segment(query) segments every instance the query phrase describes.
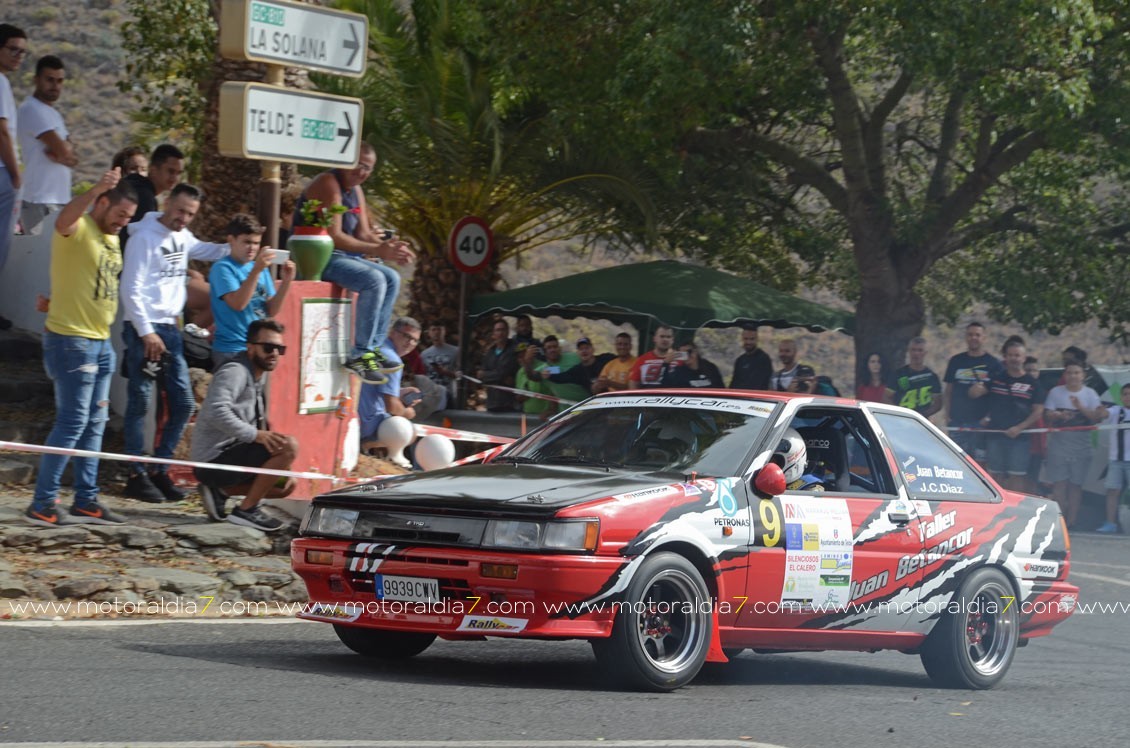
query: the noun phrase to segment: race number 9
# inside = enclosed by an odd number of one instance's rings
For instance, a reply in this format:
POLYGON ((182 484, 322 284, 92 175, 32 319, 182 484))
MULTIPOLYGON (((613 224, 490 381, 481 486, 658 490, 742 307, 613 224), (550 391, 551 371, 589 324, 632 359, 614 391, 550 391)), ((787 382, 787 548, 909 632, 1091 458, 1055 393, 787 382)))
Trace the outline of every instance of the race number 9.
POLYGON ((766 547, 774 547, 780 542, 781 534, 781 525, 780 514, 777 506, 774 502, 764 500, 759 503, 761 526, 764 530, 761 534, 762 545, 766 547))

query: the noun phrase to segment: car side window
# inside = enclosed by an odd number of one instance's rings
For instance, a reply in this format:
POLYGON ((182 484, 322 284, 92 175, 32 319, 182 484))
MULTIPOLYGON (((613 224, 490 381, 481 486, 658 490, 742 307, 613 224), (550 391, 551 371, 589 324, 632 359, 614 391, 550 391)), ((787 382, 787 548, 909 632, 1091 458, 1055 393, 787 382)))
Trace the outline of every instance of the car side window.
POLYGON ((876 411, 875 416, 886 435, 898 463, 912 498, 928 500, 960 500, 982 502, 995 500, 996 494, 964 457, 924 424, 911 417, 876 411))
POLYGON ((808 475, 819 479, 820 487, 812 490, 835 493, 894 494, 896 489, 880 445, 866 419, 856 411, 809 408, 800 410, 791 425, 803 438, 807 447, 808 475))

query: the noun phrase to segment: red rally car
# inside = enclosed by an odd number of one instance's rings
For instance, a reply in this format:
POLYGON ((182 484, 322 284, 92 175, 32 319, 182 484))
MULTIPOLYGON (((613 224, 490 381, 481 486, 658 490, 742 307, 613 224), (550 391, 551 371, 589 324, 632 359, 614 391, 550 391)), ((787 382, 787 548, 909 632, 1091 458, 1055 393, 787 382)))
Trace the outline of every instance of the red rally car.
POLYGON ((578 404, 480 464, 389 478, 336 491, 314 499, 292 548, 292 567, 305 580, 311 600, 299 617, 332 623, 343 644, 362 655, 387 658, 413 657, 435 641, 496 637, 588 639, 608 676, 633 687, 670 691, 691 681, 705 661, 722 662, 742 651, 893 650, 919 654, 928 674, 941 685, 988 689, 1001 681, 1018 648, 1071 615, 1079 590, 1068 582, 1070 540, 1055 502, 1005 491, 933 425, 909 409, 845 399, 752 392, 655 390, 608 393, 578 404))

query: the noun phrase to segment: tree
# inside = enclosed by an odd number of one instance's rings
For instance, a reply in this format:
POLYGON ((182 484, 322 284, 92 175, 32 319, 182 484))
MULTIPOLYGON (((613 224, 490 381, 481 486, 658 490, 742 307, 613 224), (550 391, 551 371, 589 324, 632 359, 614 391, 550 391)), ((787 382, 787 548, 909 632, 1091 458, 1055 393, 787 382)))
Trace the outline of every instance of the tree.
POLYGON ((605 161, 572 152, 547 111, 517 90, 497 87, 491 59, 481 53, 481 21, 471 5, 443 0, 420 0, 407 4, 393 0, 356 0, 342 3, 342 8, 365 14, 370 20, 369 66, 365 76, 356 80, 314 76, 322 90, 360 97, 366 102, 363 136, 377 149, 379 175, 365 188, 379 204, 374 211, 417 247, 418 261, 411 283, 410 313, 426 323, 439 318, 452 330, 458 329, 459 276, 444 256, 448 232, 465 215, 478 215, 491 225, 497 250, 492 267, 468 280, 470 293, 489 292, 499 283, 498 263, 550 241, 614 231, 618 221, 647 228, 648 206, 630 175, 605 161))
MULTIPOLYGON (((1127 134, 1118 116, 1127 109, 1125 11, 1109 0, 1020 0, 1010 3, 822 0, 794 3, 771 0, 722 0, 680 5, 628 0, 600 10, 578 0, 541 1, 534 12, 517 0, 490 0, 488 15, 512 55, 509 73, 535 91, 580 133, 597 120, 618 146, 635 153, 648 140, 675 175, 655 199, 669 235, 686 237, 687 219, 669 208, 688 188, 684 163, 712 164, 734 185, 743 164, 748 213, 727 205, 715 222, 730 222, 729 236, 749 236, 745 247, 786 246, 808 281, 832 286, 857 302, 856 356, 876 349, 900 361, 908 340, 922 330, 928 302, 951 318, 976 294, 1033 328, 1059 324, 1104 303, 1111 284, 1081 295, 1073 283, 1101 275, 1121 234, 1097 231, 1085 221, 1115 206, 1096 197, 1096 180, 1121 168, 1117 150, 1127 134), (1061 268, 1075 259, 1078 271, 1050 279, 1035 272, 1050 261, 1061 268)), ((718 256, 709 231, 695 245, 707 260, 718 256)), ((710 168, 695 167, 713 183, 710 168)))
MULTIPOLYGON (((140 116, 145 139, 153 143, 174 142, 189 156, 187 178, 198 180, 207 197, 192 228, 203 237, 222 238, 222 229, 235 212, 257 212, 256 194, 260 176, 260 162, 219 156, 218 149, 219 118, 218 101, 221 84, 234 80, 263 81, 265 65, 224 59, 219 56, 217 39, 221 0, 128 0, 127 7, 134 19, 122 25, 122 44, 130 53, 126 67, 127 77, 118 83, 120 89, 135 96, 142 105, 140 116)), ((288 85, 303 84, 306 78, 300 71, 288 70, 288 85)), ((283 184, 296 178, 293 165, 284 165, 283 184)))

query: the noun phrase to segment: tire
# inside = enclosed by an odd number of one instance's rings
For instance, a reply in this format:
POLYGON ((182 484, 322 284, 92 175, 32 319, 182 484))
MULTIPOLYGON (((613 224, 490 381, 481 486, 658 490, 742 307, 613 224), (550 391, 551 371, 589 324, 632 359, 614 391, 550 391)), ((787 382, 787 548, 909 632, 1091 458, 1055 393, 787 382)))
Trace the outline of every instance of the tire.
POLYGON ((960 611, 948 612, 929 635, 919 655, 929 676, 939 685, 950 688, 989 689, 998 684, 1009 669, 1017 649, 1019 624, 1015 592, 1006 575, 998 569, 983 567, 966 576, 954 601, 960 603, 960 611))
POLYGON ((635 574, 623 597, 624 607, 617 616, 609 639, 592 640, 594 653, 604 673, 618 684, 638 689, 657 691, 672 691, 690 682, 703 666, 709 647, 713 621, 712 598, 697 568, 685 558, 674 553, 660 552, 644 560, 635 574))
POLYGON ((354 652, 367 657, 389 660, 407 659, 416 655, 428 648, 436 638, 435 634, 394 631, 337 624, 333 624, 334 631, 342 643, 354 652))

